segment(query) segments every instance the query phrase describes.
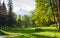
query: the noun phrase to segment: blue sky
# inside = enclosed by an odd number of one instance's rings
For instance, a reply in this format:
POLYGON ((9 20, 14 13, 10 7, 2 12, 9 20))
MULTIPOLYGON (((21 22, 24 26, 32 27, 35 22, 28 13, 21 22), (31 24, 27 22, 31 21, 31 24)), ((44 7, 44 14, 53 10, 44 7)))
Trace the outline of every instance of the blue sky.
MULTIPOLYGON (((35 7, 35 3, 36 5, 35 0, 12 0, 13 2, 13 9, 14 7, 13 12, 14 10, 17 14, 17 11, 21 8, 29 11, 34 10, 36 6, 35 7)), ((6 6, 8 4, 8 0, 4 0, 5 2, 6 6)), ((3 0, 2 0, 2 1, 3 1, 3 0)))

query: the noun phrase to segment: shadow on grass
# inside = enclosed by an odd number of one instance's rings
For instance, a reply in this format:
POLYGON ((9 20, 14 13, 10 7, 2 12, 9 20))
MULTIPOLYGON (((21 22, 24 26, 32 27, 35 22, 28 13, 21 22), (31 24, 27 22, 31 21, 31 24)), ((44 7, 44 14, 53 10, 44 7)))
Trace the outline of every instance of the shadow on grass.
MULTIPOLYGON (((57 38, 55 37, 47 36, 43 35, 33 34, 30 33, 42 32, 46 32, 44 31, 51 32, 59 32, 55 29, 47 29, 35 30, 36 29, 30 30, 24 30, 20 29, 22 30, 18 29, 11 29, 7 30, 4 30, 8 32, 19 33, 25 33, 33 36, 37 38, 57 38)), ((29 35, 26 36, 22 35, 24 36, 17 36, 13 38, 31 38, 31 36, 27 37, 29 35)))
MULTIPOLYGON (((24 33, 31 33, 42 32, 47 32, 45 31, 50 32, 59 32, 55 29, 43 29, 39 30, 19 30, 15 31, 15 32, 19 31, 17 32, 24 33)), ((14 31, 13 30, 13 32, 14 32, 14 31)))
POLYGON ((8 30, 4 30, 4 31, 16 33, 30 33, 41 32, 46 32, 44 31, 51 32, 59 32, 55 29, 47 29, 35 30, 36 29, 30 30, 24 30, 14 29, 10 29, 8 30))
POLYGON ((22 28, 24 29, 19 28, 9 29, 5 29, 3 30, 7 32, 18 33, 30 33, 28 34, 32 33, 43 32, 47 32, 45 31, 50 32, 58 32, 57 29, 58 28, 51 28, 53 27, 49 28, 45 27, 47 28, 38 28, 38 29, 37 31, 35 27, 34 29, 28 28, 22 28))
POLYGON ((55 37, 46 36, 42 35, 32 34, 25 34, 23 35, 19 36, 9 37, 6 38, 57 38, 55 37))
POLYGON ((31 35, 36 37, 37 38, 57 38, 55 37, 47 36, 35 34, 31 34, 31 35))
POLYGON ((32 30, 3 30, 7 32, 19 33, 33 33, 38 31, 32 30))
POLYGON ((0 35, 9 35, 5 33, 0 30, 0 35))
POLYGON ((55 29, 42 29, 42 31, 54 32, 59 32, 55 29))

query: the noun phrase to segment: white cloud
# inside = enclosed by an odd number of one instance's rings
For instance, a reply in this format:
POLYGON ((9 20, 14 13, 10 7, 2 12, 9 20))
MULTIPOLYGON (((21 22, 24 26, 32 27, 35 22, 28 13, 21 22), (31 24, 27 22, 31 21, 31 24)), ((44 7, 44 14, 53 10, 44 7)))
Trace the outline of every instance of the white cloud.
MULTIPOLYGON (((27 10, 33 10, 35 7, 35 1, 33 0, 13 0, 13 5, 15 13, 16 12, 21 8, 27 10)), ((8 0, 5 0, 5 3, 8 4, 8 0)))

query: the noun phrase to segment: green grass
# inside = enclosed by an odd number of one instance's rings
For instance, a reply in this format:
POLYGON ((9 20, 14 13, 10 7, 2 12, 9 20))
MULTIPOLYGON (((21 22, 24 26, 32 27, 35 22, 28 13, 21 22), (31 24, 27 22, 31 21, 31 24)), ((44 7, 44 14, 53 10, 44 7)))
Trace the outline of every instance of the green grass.
POLYGON ((19 28, 15 29, 17 28, 6 30, 5 31, 12 33, 17 33, 22 34, 22 35, 10 37, 6 37, 9 38, 60 38, 60 32, 58 32, 56 27, 39 27, 43 30, 37 31, 36 32, 35 28, 20 28, 22 29, 19 28))
POLYGON ((0 30, 0 35, 7 35, 7 33, 3 32, 4 31, 0 30))

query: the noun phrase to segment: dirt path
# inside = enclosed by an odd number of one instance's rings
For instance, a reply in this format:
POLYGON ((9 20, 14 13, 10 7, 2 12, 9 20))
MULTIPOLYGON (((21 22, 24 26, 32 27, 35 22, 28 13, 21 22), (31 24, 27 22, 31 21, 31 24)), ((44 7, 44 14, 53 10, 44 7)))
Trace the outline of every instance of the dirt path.
POLYGON ((15 36, 19 36, 24 34, 20 33, 9 33, 2 30, 1 29, 2 32, 10 34, 8 35, 0 35, 0 38, 10 37, 15 36))
POLYGON ((10 34, 8 35, 0 35, 0 38, 2 38, 14 36, 19 36, 23 34, 10 34))

